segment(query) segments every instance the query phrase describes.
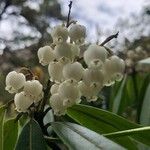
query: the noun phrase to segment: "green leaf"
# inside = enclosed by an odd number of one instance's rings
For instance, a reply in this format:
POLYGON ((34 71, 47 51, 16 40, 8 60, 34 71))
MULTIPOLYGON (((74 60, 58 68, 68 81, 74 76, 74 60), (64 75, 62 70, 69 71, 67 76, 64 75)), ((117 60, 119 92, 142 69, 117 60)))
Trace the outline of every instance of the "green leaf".
MULTIPOLYGON (((147 133, 147 132, 150 133, 150 127, 150 126, 146 126, 148 127, 144 127, 132 129, 128 130, 120 131, 112 133, 104 134, 105 137, 106 135, 106 137, 111 139, 114 138, 112 139, 124 136, 134 136, 138 135, 139 137, 145 135, 146 133, 149 137, 146 138, 148 139, 144 139, 148 141, 146 142, 149 142, 150 136, 150 135, 149 133, 148 135, 147 133)), ((148 150, 150 147, 146 146, 147 145, 143 145, 140 143, 137 145, 141 147, 139 148, 142 149, 144 148, 146 150, 147 149, 148 150)))
POLYGON ((47 150, 53 150, 48 146, 47 146, 47 150))
POLYGON ((4 127, 3 132, 4 130, 3 135, 3 150, 13 150, 15 146, 17 140, 18 134, 18 122, 15 122, 15 119, 9 119, 11 120, 7 120, 4 124, 4 127))
POLYGON ((45 150, 47 149, 45 140, 44 138, 40 127, 36 121, 31 119, 24 127, 19 137, 15 150, 45 150))
MULTIPOLYGON (((136 97, 136 93, 134 91, 134 86, 133 77, 130 75, 128 75, 127 83, 126 84, 126 88, 128 95, 128 100, 130 103, 131 106, 136 99, 137 101, 136 97)), ((126 98, 126 97, 125 96, 125 98, 126 98)))
POLYGON ((21 133, 24 126, 29 120, 28 116, 24 114, 24 115, 21 116, 18 121, 18 135, 20 135, 20 133, 21 133))
MULTIPOLYGON (((140 101, 139 106, 137 110, 138 116, 139 119, 141 124, 144 125, 150 125, 150 121, 149 114, 148 116, 149 111, 148 107, 150 107, 148 103, 149 100, 147 96, 149 95, 148 91, 150 84, 149 85, 150 78, 149 74, 146 74, 146 78, 145 76, 142 86, 140 90, 140 99, 139 97, 140 101), (145 114, 146 112, 146 116, 145 114)), ((150 150, 150 147, 149 147, 145 145, 142 145, 140 142, 139 147, 139 149, 142 150, 150 150)))
POLYGON ((146 90, 148 86, 150 81, 150 77, 149 74, 143 73, 145 74, 137 74, 136 83, 137 81, 137 86, 139 93, 138 92, 138 97, 139 98, 135 99, 135 104, 136 102, 137 108, 136 107, 137 110, 137 122, 140 123, 140 119, 142 108, 143 103, 145 94, 146 92, 146 90))
POLYGON ((53 124, 52 122, 52 127, 56 133, 61 139, 68 147, 71 150, 123 150, 124 148, 113 142, 109 140, 101 135, 97 134, 97 133, 86 128, 82 126, 76 124, 63 122, 54 122, 53 124))
POLYGON ((138 63, 150 65, 150 57, 147 58, 139 61, 138 63))
POLYGON ((3 148, 3 127, 4 119, 5 111, 5 107, 3 106, 1 107, 0 108, 0 150, 4 149, 3 148))
MULTIPOLYGON (((77 105, 68 109, 67 114, 73 119, 82 125, 98 133, 103 134, 114 132, 131 129, 142 127, 142 126, 131 122, 117 115, 107 111, 93 107, 84 105, 77 105)), ((136 135, 131 137, 133 138, 144 144, 150 145, 150 142, 148 142, 150 132, 146 132, 148 133, 143 135, 136 135)), ((126 137, 125 139, 120 138, 115 139, 111 139, 125 146, 133 146, 135 145, 131 143, 130 139, 126 137), (127 144, 125 141, 126 139, 128 142, 127 144)))
POLYGON ((121 84, 121 82, 115 82, 115 84, 113 84, 110 88, 109 86, 110 90, 109 103, 109 110, 112 111, 112 110, 114 99, 115 98, 121 84))
POLYGON ((121 105, 124 105, 122 104, 123 102, 122 98, 125 90, 125 86, 127 78, 127 77, 126 75, 122 82, 117 94, 115 98, 113 103, 112 110, 114 113, 118 114, 121 108, 121 105))
POLYGON ((23 115, 19 118, 19 127, 22 129, 24 126, 29 120, 28 115, 25 114, 23 115))
MULTIPOLYGON (((150 126, 146 126, 148 127, 144 127, 132 129, 121 131, 111 133, 105 134, 104 135, 104 136, 114 138, 124 136, 126 136, 139 135, 137 136, 145 134, 150 131, 150 126)), ((150 136, 149 134, 149 138, 150 140, 150 136)))
POLYGON ((136 68, 136 69, 149 68, 150 68, 150 57, 147 58, 142 60, 141 60, 137 63, 136 68))
MULTIPOLYGON (((49 110, 46 114, 43 119, 43 124, 45 125, 49 123, 54 122, 54 116, 52 110, 53 109, 49 110)), ((47 129, 48 134, 51 135, 52 131, 52 127, 50 125, 47 129)), ((46 105, 45 108, 45 110, 50 106, 46 105)))
POLYGON ((143 125, 150 125, 150 82, 149 84, 146 91, 143 103, 140 117, 140 123, 143 125))

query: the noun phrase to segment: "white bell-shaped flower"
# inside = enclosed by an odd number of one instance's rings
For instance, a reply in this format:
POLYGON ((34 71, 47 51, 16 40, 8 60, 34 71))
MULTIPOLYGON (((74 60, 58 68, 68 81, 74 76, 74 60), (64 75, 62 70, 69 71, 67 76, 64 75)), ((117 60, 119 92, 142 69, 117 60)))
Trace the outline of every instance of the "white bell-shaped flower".
POLYGON ((89 63, 88 68, 95 69, 100 69, 98 70, 103 69, 103 65, 104 63, 99 59, 94 59, 89 63))
POLYGON ((55 94, 53 94, 50 98, 50 104, 54 112, 54 114, 58 116, 65 115, 66 109, 66 108, 63 104, 63 100, 61 96, 57 93, 55 94))
POLYGON ((79 62, 75 62, 73 63, 69 63, 64 66, 63 71, 63 75, 65 79, 73 79, 77 81, 80 81, 83 75, 83 72, 84 70, 82 66, 79 62))
POLYGON ((112 67, 114 72, 119 73, 123 73, 125 69, 125 62, 117 56, 113 55, 115 56, 111 56, 110 59, 111 63, 111 67, 112 67))
POLYGON ((77 85, 75 84, 73 80, 72 79, 72 83, 71 80, 67 80, 65 81, 64 82, 60 84, 58 91, 58 92, 63 99, 64 99, 63 104, 64 106, 69 107, 79 102, 80 96, 80 92, 77 85))
POLYGON ((56 25, 58 26, 55 26, 52 30, 51 34, 53 39, 53 43, 57 44, 61 44, 61 43, 66 41, 68 38, 68 33, 69 35, 67 28, 65 26, 61 25, 56 25))
POLYGON ((58 93, 59 84, 56 83, 52 85, 50 91, 50 92, 52 95, 58 93))
POLYGON ((95 83, 103 85, 104 77, 104 75, 102 71, 97 69, 98 70, 94 69, 88 69, 88 68, 84 70, 83 76, 83 80, 87 85, 91 85, 91 84, 95 83))
POLYGON ((115 74, 112 74, 107 70, 104 69, 103 71, 104 77, 103 85, 106 86, 110 86, 114 84, 115 82, 113 75, 115 74))
POLYGON ((42 90, 41 94, 33 99, 35 104, 37 103, 37 104, 42 100, 44 96, 44 92, 42 90))
POLYGON ((107 50, 103 47, 95 44, 91 44, 88 48, 84 53, 84 57, 83 55, 85 63, 88 65, 90 64, 92 60, 96 59, 100 59, 103 63, 106 59, 108 54, 107 50))
POLYGON ((115 71, 114 70, 112 66, 112 61, 110 59, 106 59, 106 60, 103 67, 104 79, 104 83, 102 83, 106 86, 110 86, 115 83, 114 76, 115 71))
POLYGON ((71 60, 73 56, 71 48, 71 45, 67 43, 63 42, 64 43, 55 46, 54 52, 56 56, 57 59, 59 59, 63 57, 65 57, 71 60))
POLYGON ((72 56, 72 60, 73 60, 80 55, 80 49, 78 45, 74 44, 70 44, 71 46, 72 56))
POLYGON ((32 99, 36 101, 36 98, 38 102, 39 98, 39 97, 42 97, 40 96, 42 93, 43 87, 41 83, 37 80, 33 80, 29 81, 26 81, 24 85, 24 90, 25 94, 31 97, 32 97, 32 99))
POLYGON ((39 48, 38 52, 37 55, 38 53, 39 63, 40 63, 44 66, 49 64, 49 63, 55 59, 55 55, 52 48, 49 46, 46 46, 39 48))
POLYGON ((79 44, 83 44, 86 36, 86 28, 82 25, 76 24, 72 24, 69 31, 69 35, 72 41, 76 42, 74 43, 81 45, 79 44))
POLYGON ((113 84, 115 80, 118 81, 120 81, 123 77, 123 73, 125 69, 125 62, 117 56, 114 56, 110 57, 108 60, 107 58, 104 64, 105 79, 105 83, 106 87, 108 84, 108 86, 113 84))
POLYGON ((107 60, 105 63, 105 69, 108 74, 111 74, 112 78, 114 78, 114 80, 118 81, 122 80, 123 76, 123 73, 125 69, 125 62, 117 56, 114 56, 110 57, 110 60, 107 60))
POLYGON ((96 101, 97 100, 97 96, 99 92, 102 88, 102 86, 98 84, 95 83, 91 85, 90 86, 86 84, 82 81, 81 80, 78 84, 78 86, 82 96, 86 97, 86 98, 88 102, 92 101, 96 101))
POLYGON ((113 77, 114 77, 114 80, 119 81, 121 81, 123 78, 123 74, 118 72, 116 73, 115 73, 113 77))
POLYGON ((6 77, 6 85, 5 89, 10 93, 17 93, 19 89, 20 89, 24 86, 26 79, 24 75, 25 74, 19 73, 15 72, 17 71, 13 71, 9 73, 8 74, 6 77))
POLYGON ((104 71, 111 75, 112 73, 113 75, 114 71, 111 65, 111 60, 110 59, 106 59, 104 63, 103 69, 106 70, 104 71))
POLYGON ((50 80, 53 82, 59 83, 63 81, 64 80, 62 72, 64 64, 60 62, 51 62, 48 67, 49 77, 50 75, 50 80))
POLYGON ((32 98, 24 93, 25 92, 19 92, 21 93, 17 93, 14 98, 14 103, 16 107, 16 110, 19 112, 27 112, 29 107, 30 107, 33 102, 32 98))

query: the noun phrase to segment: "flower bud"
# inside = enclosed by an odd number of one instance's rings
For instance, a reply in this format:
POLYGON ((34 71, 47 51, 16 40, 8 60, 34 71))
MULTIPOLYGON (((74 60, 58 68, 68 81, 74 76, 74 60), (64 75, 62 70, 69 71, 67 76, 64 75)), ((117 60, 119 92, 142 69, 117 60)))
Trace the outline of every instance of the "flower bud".
POLYGON ((51 62, 48 67, 49 77, 50 75, 50 80, 53 82, 59 83, 63 81, 64 79, 62 73, 63 67, 64 65, 60 62, 51 62))
POLYGON ((71 80, 68 80, 64 81, 64 82, 60 84, 58 91, 58 92, 63 99, 64 99, 63 105, 67 107, 69 107, 75 104, 80 98, 80 92, 77 86, 72 82, 69 81, 71 80))
POLYGON ((72 54, 73 56, 70 44, 66 43, 61 43, 63 44, 56 45, 54 51, 55 54, 57 59, 64 57, 66 57, 71 60, 72 58, 72 54))
POLYGON ((39 63, 40 63, 44 66, 49 64, 49 63, 55 59, 55 54, 54 56, 53 49, 49 46, 45 46, 43 47, 42 47, 39 49, 37 55, 38 53, 39 63))
POLYGON ((70 29, 69 31, 69 35, 72 41, 73 41, 77 44, 83 44, 84 42, 84 40, 86 36, 86 28, 84 26, 76 24, 73 24, 70 29))
POLYGON ((19 93, 17 93, 14 98, 14 103, 16 107, 16 110, 19 112, 27 112, 29 107, 30 107, 33 102, 32 98, 27 95, 23 92, 19 93))
POLYGON ((58 44, 59 44, 66 41, 68 38, 68 31, 66 27, 62 25, 58 25, 56 26, 52 29, 52 30, 51 34, 53 39, 53 43, 58 44))
POLYGON ((61 96, 57 93, 55 94, 53 94, 50 98, 50 104, 53 110, 55 115, 59 116, 64 115, 66 111, 66 107, 63 105, 63 100, 61 96))
POLYGON ((26 80, 24 75, 22 73, 18 73, 15 71, 13 71, 9 73, 8 74, 6 77, 6 85, 5 89, 10 93, 17 93, 19 89, 21 89, 24 85, 26 80))
POLYGON ((32 97, 33 100, 34 98, 35 102, 37 98, 39 101, 39 97, 41 97, 40 94, 41 96, 43 87, 41 83, 37 80, 32 80, 30 81, 26 81, 24 86, 24 90, 25 94, 31 97, 32 97))
POLYGON ((89 65, 92 60, 98 59, 102 61, 103 62, 106 60, 108 52, 107 51, 104 47, 96 45, 97 44, 91 44, 88 48, 84 53, 84 60, 87 65, 89 65))
POLYGON ((65 79, 73 79, 77 81, 80 81, 83 75, 83 72, 84 70, 82 66, 79 62, 73 62, 75 63, 70 63, 65 65, 63 69, 63 75, 65 79))

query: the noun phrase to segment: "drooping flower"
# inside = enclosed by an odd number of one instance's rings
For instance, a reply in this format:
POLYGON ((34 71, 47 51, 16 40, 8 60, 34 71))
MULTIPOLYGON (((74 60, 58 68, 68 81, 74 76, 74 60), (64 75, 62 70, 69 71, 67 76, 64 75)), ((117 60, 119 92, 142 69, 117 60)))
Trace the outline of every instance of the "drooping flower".
POLYGON ((5 89, 10 93, 17 93, 18 91, 19 90, 24 86, 26 79, 24 75, 25 74, 19 73, 18 73, 15 71, 11 71, 6 77, 6 85, 5 89))

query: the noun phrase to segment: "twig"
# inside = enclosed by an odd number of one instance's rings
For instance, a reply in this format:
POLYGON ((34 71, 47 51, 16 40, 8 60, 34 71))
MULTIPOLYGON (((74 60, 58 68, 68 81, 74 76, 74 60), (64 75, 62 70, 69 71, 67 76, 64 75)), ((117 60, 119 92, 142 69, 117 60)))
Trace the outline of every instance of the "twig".
POLYGON ((44 97, 41 103, 41 106, 40 111, 42 111, 43 113, 44 107, 49 97, 49 94, 51 86, 51 81, 49 80, 48 79, 46 89, 44 91, 44 97))
POLYGON ((106 46, 102 46, 109 52, 109 56, 110 56, 114 55, 113 51, 107 47, 106 46))
POLYGON ((67 18, 67 22, 66 27, 69 27, 70 23, 70 17, 72 5, 72 1, 70 1, 69 6, 68 4, 69 10, 67 18))
POLYGON ((70 26, 72 24, 76 24, 78 22, 74 20, 70 20, 72 21, 69 21, 69 25, 67 26, 70 26))
POLYGON ((114 38, 117 38, 119 34, 119 30, 117 33, 106 38, 100 45, 101 46, 103 46, 114 38))

